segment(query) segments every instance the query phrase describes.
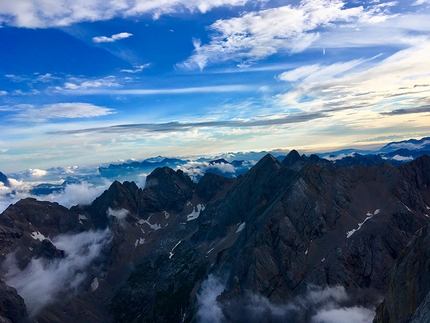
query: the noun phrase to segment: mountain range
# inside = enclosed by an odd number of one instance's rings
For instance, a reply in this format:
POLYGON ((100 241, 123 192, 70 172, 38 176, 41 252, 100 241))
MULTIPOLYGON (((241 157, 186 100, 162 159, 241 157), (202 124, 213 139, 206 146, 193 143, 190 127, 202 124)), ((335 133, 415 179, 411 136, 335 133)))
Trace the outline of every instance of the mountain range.
POLYGON ((116 181, 89 205, 78 205, 68 208, 56 203, 27 198, 9 206, 0 216, 0 260, 2 264, 0 288, 0 322, 291 322, 339 322, 339 317, 349 322, 428 322, 430 298, 429 253, 430 157, 425 154, 409 162, 394 165, 386 160, 365 166, 361 157, 354 156, 356 163, 338 164, 315 155, 307 157, 293 150, 283 159, 268 154, 246 172, 235 177, 226 177, 207 171, 196 181, 180 169, 173 169, 165 166, 156 168, 148 175, 144 189, 129 181, 116 181))

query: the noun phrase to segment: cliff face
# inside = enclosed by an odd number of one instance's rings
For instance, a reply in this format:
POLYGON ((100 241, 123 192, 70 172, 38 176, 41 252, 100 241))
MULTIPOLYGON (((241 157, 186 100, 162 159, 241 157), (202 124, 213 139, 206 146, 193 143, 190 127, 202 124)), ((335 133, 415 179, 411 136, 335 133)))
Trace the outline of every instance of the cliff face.
POLYGON ((62 322, 195 322, 200 307, 199 292, 209 276, 221 277, 225 283, 216 300, 221 312, 244 300, 251 293, 272 304, 284 304, 307 293, 309 287, 332 288, 342 285, 346 292, 355 295, 355 305, 367 306, 389 291, 384 305, 378 311, 379 319, 403 316, 394 310, 397 305, 388 297, 400 288, 390 273, 396 263, 404 278, 418 273, 418 287, 410 286, 402 292, 409 300, 408 317, 418 320, 427 317, 426 303, 429 283, 425 271, 426 262, 414 260, 412 267, 399 265, 415 254, 417 258, 430 249, 413 247, 416 243, 408 244, 415 232, 429 224, 430 186, 430 157, 424 156, 399 168, 385 163, 372 166, 330 167, 316 157, 308 159, 293 151, 282 163, 268 154, 245 174, 235 179, 227 179, 215 174, 205 174, 197 185, 181 172, 166 167, 157 169, 148 176, 146 189, 139 189, 133 182, 115 183, 89 206, 67 209, 57 204, 27 199, 9 207, 0 217, 0 248, 2 260, 10 253, 17 255, 19 269, 24 272, 36 258, 49 268, 65 266, 78 256, 87 260, 85 265, 76 269, 72 274, 84 274, 73 292, 62 300, 47 304, 31 317, 39 322, 51 322, 53 317, 62 322), (82 254, 61 241, 78 235, 83 241, 82 248, 89 251, 82 254), (97 250, 91 258, 87 257, 92 249, 97 250))
POLYGON ((404 250, 398 259, 389 280, 388 287, 384 302, 378 307, 376 317, 374 323, 388 323, 397 322, 401 323, 412 322, 430 322, 430 235, 430 228, 427 226, 419 230, 404 250))

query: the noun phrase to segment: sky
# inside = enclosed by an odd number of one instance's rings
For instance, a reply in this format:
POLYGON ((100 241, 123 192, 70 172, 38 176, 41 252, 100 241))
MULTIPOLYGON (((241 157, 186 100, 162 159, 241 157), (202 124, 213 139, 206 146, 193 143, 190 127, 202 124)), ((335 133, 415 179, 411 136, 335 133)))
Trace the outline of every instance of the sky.
POLYGON ((319 152, 340 148, 379 144, 401 139, 430 136, 430 0, 395 1, 279 0, 0 0, 0 170, 4 173, 60 166, 86 165, 132 158, 141 159, 159 155, 168 156, 213 155, 230 151, 254 151, 280 149, 319 152))

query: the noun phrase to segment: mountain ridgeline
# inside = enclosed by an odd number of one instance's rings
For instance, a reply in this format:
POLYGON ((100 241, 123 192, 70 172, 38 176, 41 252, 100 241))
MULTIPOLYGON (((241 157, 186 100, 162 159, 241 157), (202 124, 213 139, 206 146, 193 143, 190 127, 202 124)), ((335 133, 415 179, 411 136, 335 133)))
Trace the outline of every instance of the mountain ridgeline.
POLYGON ((167 167, 157 168, 148 177, 143 191, 133 182, 115 182, 89 206, 75 206, 69 209, 55 203, 24 199, 6 209, 0 216, 0 257, 4 282, 0 280, 0 322, 255 322, 332 322, 316 318, 331 314, 330 309, 339 308, 349 313, 367 310, 376 323, 403 322, 428 322, 430 314, 430 253, 430 157, 425 155, 399 166, 383 162, 368 166, 357 165, 337 166, 315 155, 308 157, 293 151, 281 161, 268 154, 243 175, 231 179, 208 172, 196 183, 180 170, 175 171, 167 167), (42 299, 37 295, 44 291, 41 284, 36 295, 27 285, 36 279, 50 283, 42 299))

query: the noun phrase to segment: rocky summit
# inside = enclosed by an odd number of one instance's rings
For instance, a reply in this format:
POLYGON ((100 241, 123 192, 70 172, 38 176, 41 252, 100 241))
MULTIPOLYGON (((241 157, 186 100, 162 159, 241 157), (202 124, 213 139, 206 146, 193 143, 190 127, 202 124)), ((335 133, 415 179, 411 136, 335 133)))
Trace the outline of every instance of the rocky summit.
POLYGON ((428 322, 430 315, 429 237, 430 191, 430 157, 426 155, 399 166, 387 163, 334 165, 314 155, 307 157, 293 150, 282 162, 268 154, 247 172, 235 178, 227 178, 208 172, 196 183, 181 171, 165 167, 155 169, 147 178, 146 187, 142 189, 132 182, 115 182, 90 205, 67 208, 55 203, 24 199, 6 209, 0 216, 0 258, 2 262, 0 288, 0 322, 290 322, 335 322, 329 317, 343 315, 345 323, 349 317, 360 317, 362 322, 428 322))

